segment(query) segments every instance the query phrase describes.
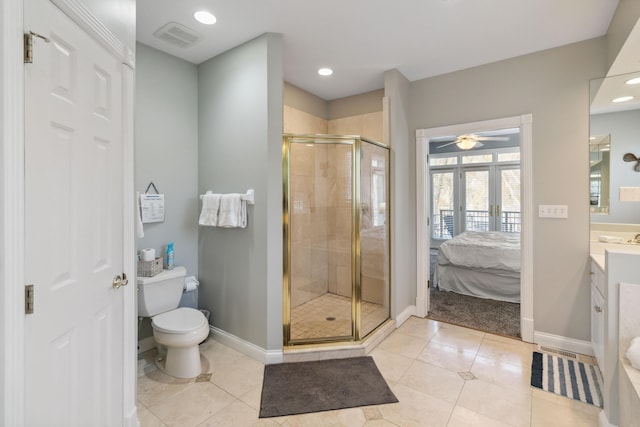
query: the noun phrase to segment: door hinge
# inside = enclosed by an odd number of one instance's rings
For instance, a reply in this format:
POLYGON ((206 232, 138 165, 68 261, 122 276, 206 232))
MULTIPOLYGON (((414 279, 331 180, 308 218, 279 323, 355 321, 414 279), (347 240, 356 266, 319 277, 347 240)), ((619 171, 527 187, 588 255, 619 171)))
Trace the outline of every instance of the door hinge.
POLYGON ((33 314, 34 312, 34 286, 33 284, 29 284, 25 286, 25 314, 33 314))
POLYGON ((428 280, 427 283, 427 288, 430 289, 430 280, 428 280))
POLYGON ((33 36, 43 39, 46 43, 50 43, 50 39, 46 37, 36 33, 32 31, 24 34, 24 63, 33 63, 33 36))

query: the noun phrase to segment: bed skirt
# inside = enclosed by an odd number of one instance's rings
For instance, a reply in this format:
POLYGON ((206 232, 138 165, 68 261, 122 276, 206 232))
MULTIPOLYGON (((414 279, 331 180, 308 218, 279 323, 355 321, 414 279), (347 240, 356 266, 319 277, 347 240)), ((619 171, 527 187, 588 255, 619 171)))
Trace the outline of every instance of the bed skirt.
POLYGON ((449 265, 436 264, 434 275, 434 282, 440 290, 449 291, 481 298, 497 300, 516 303, 520 302, 520 272, 491 269, 471 269, 449 265))

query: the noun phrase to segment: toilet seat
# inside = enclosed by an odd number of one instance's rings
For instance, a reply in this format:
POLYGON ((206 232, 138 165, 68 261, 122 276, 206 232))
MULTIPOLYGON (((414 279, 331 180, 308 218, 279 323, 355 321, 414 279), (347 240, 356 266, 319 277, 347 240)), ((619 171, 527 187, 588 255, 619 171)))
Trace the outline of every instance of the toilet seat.
POLYGON ((152 317, 152 326, 157 331, 169 334, 186 334, 197 330, 207 323, 206 317, 204 315, 201 311, 187 307, 181 307, 152 317))

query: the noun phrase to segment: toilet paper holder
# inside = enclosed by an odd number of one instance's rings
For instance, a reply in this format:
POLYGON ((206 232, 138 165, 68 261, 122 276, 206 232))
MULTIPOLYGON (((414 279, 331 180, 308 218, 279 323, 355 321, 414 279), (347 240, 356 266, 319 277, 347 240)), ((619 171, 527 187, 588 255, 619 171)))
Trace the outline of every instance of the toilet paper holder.
POLYGON ((195 290, 199 285, 199 281, 194 277, 196 276, 187 276, 189 277, 185 277, 184 284, 183 288, 184 292, 189 292, 195 290))

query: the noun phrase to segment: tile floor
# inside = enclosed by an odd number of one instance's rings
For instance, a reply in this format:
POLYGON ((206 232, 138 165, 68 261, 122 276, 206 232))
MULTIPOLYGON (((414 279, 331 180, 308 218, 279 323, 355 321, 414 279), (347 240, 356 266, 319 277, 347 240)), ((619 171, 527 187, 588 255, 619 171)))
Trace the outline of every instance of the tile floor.
MULTIPOLYGON (((291 309, 291 336, 292 340, 332 337, 350 336, 352 332, 351 313, 351 299, 338 295, 327 293, 291 309)), ((365 334, 373 330, 388 318, 388 312, 383 305, 362 301, 362 313, 363 329, 365 334)))
POLYGON ((411 318, 386 338, 371 354, 400 403, 258 420, 263 368, 262 364, 212 339, 201 345, 204 372, 212 373, 211 378, 200 381, 171 379, 158 371, 152 363, 153 353, 149 352, 140 357, 138 371, 138 413, 142 427, 169 426, 346 426, 350 427, 421 426, 530 426, 561 427, 598 426, 598 408, 529 387, 532 345, 515 340, 425 319, 411 318))

